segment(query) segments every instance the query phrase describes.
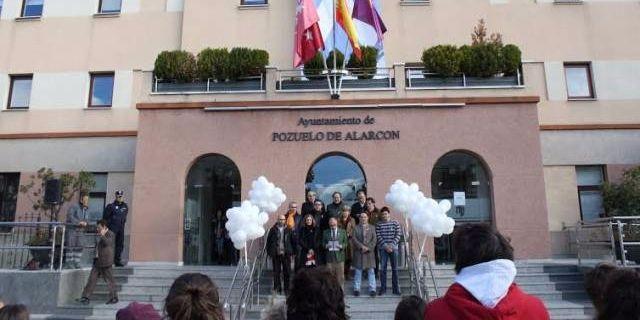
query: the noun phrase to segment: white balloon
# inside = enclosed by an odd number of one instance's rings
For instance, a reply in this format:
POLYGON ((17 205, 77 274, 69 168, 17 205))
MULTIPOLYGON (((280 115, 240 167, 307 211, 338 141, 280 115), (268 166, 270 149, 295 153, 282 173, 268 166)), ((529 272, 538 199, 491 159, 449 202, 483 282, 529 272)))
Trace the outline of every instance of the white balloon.
POLYGON ((242 202, 240 207, 234 207, 227 210, 227 221, 224 227, 229 231, 229 236, 233 243, 235 248, 239 250, 245 247, 247 241, 250 240, 256 239, 263 236, 265 232, 264 227, 264 223, 268 220, 268 216, 264 219, 265 213, 261 213, 260 209, 249 201, 246 200, 242 202))
POLYGON ((252 188, 249 192, 249 200, 263 211, 268 213, 272 213, 276 211, 280 205, 286 201, 286 197, 282 190, 282 189, 275 187, 275 185, 267 180, 264 176, 261 176, 252 182, 252 188))

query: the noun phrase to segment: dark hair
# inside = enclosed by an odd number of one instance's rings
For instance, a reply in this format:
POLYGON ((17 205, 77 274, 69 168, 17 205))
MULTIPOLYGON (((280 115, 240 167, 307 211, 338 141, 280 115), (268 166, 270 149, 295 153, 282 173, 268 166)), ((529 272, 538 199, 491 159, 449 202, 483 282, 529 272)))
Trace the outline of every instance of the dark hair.
POLYGON ((411 295, 404 298, 400 301, 396 308, 395 313, 394 320, 423 320, 426 306, 425 301, 421 298, 415 295, 411 295))
POLYGON ((107 227, 108 223, 105 219, 101 219, 97 221, 97 225, 100 225, 104 227, 107 227))
POLYGON ((599 263, 596 267, 585 274, 584 284, 586 293, 587 293, 597 311, 600 310, 604 302, 604 290, 606 283, 610 276, 618 267, 611 263, 599 263))
POLYGON ((499 259, 504 259, 513 260, 513 248, 507 239, 503 236, 494 228, 487 224, 467 224, 461 226, 454 232, 453 239, 453 246, 455 254, 455 270, 458 274, 463 268, 481 263, 499 259))
POLYGON ((89 196, 89 193, 88 193, 84 191, 82 191, 83 192, 80 192, 79 197, 80 201, 84 196, 89 196))
POLYGON ((384 212, 390 213, 390 209, 386 206, 385 206, 381 208, 380 211, 381 213, 384 212))
POLYGON ((333 197, 337 194, 341 196, 339 197, 342 197, 342 193, 337 191, 333 193, 332 196, 333 197))
POLYGON ((336 277, 326 267, 310 268, 303 268, 297 273, 293 279, 290 294, 287 299, 286 303, 288 320, 347 320, 345 309, 344 293, 336 277))
POLYGON ((604 289, 603 296, 607 298, 602 302, 601 310, 599 310, 597 320, 636 320, 640 319, 640 273, 634 269, 628 268, 619 268, 611 273, 604 289))
POLYGON ((368 197, 367 196, 366 201, 369 201, 375 204, 376 203, 374 198, 372 197, 368 197))
POLYGON ((208 276, 200 273, 186 273, 177 278, 173 283, 165 300, 165 304, 164 308, 165 312, 171 320, 225 320, 219 302, 218 290, 216 286, 208 276))
POLYGON ((314 216, 311 214, 307 214, 303 217, 302 222, 304 227, 306 227, 308 225, 306 224, 307 218, 311 218, 312 222, 312 227, 316 228, 316 222, 314 216))
POLYGON ((0 320, 29 320, 30 315, 28 310, 26 306, 21 304, 17 304, 15 305, 6 305, 0 309, 0 320))
POLYGON ((356 193, 356 195, 361 192, 364 193, 364 194, 366 198, 367 193, 365 189, 359 189, 356 193))

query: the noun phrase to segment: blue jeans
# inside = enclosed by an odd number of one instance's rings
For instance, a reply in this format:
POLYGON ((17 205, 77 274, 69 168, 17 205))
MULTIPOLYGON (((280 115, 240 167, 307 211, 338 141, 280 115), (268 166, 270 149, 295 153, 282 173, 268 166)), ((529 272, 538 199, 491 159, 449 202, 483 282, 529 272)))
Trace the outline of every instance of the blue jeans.
POLYGON ((381 287, 380 291, 383 293, 386 292, 387 270, 387 262, 390 261, 392 272, 392 280, 393 292, 395 293, 399 292, 398 276, 397 269, 397 262, 398 250, 396 247, 390 254, 382 248, 379 250, 379 254, 381 262, 381 266, 380 268, 381 272, 380 279, 381 287))
MULTIPOLYGON (((368 274, 368 278, 369 290, 371 292, 375 292, 376 290, 376 284, 375 273, 373 268, 368 268, 370 269, 366 269, 368 274)), ((361 285, 362 271, 364 270, 360 269, 355 269, 354 284, 354 291, 360 291, 361 285)))

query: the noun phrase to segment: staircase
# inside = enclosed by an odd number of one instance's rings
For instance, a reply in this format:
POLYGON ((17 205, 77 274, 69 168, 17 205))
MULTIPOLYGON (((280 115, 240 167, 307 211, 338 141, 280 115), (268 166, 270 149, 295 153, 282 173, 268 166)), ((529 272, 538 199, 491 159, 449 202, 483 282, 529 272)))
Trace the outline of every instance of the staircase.
MULTIPOLYGON (((107 297, 107 286, 100 280, 89 306, 73 303, 59 307, 50 314, 40 314, 32 315, 31 319, 58 319, 72 320, 79 319, 113 320, 118 309, 123 308, 133 301, 153 304, 156 309, 161 311, 168 291, 175 278, 184 273, 197 272, 207 274, 218 286, 222 303, 233 278, 235 267, 203 267, 193 266, 187 267, 165 266, 135 266, 115 269, 115 276, 118 287, 120 303, 113 305, 106 305, 107 297)), ((582 274, 576 266, 547 263, 539 263, 522 261, 516 263, 518 270, 516 281, 524 291, 540 298, 547 307, 552 319, 569 320, 592 319, 593 310, 583 289, 582 274)), ((345 283, 347 312, 353 320, 393 319, 395 308, 402 297, 391 295, 391 274, 388 270, 388 291, 386 295, 373 298, 366 295, 366 282, 363 278, 363 295, 356 297, 352 295, 352 285, 350 280, 345 283)), ((260 318, 260 310, 274 298, 270 296, 271 279, 270 272, 266 272, 260 282, 260 306, 256 305, 247 311, 247 319, 256 320, 260 318)), ((444 294, 448 286, 452 284, 455 273, 451 265, 439 265, 434 267, 434 274, 440 295, 444 294)), ((399 272, 400 287, 403 295, 411 295, 411 289, 408 270, 404 269, 399 272)), ((238 283, 231 296, 235 302, 240 294, 238 283)), ((434 294, 433 282, 428 277, 429 293, 434 294)))
MULTIPOLYGON (((538 263, 521 261, 516 263, 518 271, 516 282, 524 291, 541 299, 546 306, 552 319, 557 320, 572 320, 593 319, 594 312, 583 286, 583 276, 577 266, 548 263, 538 263)), ((387 295, 371 298, 367 294, 366 280, 363 279, 361 296, 357 297, 353 296, 351 281, 345 282, 347 312, 351 320, 372 320, 393 319, 396 306, 402 297, 391 294, 391 273, 389 269, 387 277, 387 295)), ((447 289, 453 282, 455 273, 452 265, 438 265, 433 269, 440 296, 444 295, 447 289)), ((412 295, 409 270, 402 268, 399 272, 399 282, 402 295, 412 295)), ((253 310, 246 315, 248 320, 259 320, 259 310, 253 310)), ((429 273, 428 288, 431 298, 436 294, 429 273)), ((272 278, 267 275, 263 278, 269 278, 269 284, 272 278)))
MULTIPOLYGON (((118 310, 125 307, 132 302, 150 303, 162 314, 165 299, 174 280, 182 274, 196 272, 205 274, 211 278, 218 288, 221 303, 225 298, 232 281, 236 268, 235 266, 226 266, 206 267, 194 266, 182 267, 167 265, 143 266, 114 268, 114 275, 117 285, 119 303, 111 305, 106 305, 108 290, 106 285, 102 279, 99 280, 89 305, 83 305, 75 302, 60 306, 51 314, 40 314, 32 315, 30 319, 81 320, 79 319, 113 320, 118 310)), ((238 298, 240 290, 233 290, 231 299, 238 298)))

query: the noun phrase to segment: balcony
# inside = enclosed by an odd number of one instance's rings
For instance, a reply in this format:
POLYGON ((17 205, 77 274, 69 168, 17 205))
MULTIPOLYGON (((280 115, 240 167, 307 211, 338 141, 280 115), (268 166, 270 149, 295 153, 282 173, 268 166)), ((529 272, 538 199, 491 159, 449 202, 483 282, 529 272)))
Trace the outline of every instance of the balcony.
POLYGON ((153 73, 149 71, 140 72, 138 76, 142 86, 148 88, 147 93, 141 92, 140 103, 206 102, 211 101, 256 101, 315 100, 330 99, 329 82, 333 88, 336 84, 341 85, 340 99, 370 99, 442 97, 446 98, 519 96, 532 95, 539 96, 545 91, 544 68, 542 63, 525 63, 515 76, 499 76, 487 78, 474 78, 463 75, 445 78, 425 72, 423 68, 414 65, 406 66, 400 63, 384 68, 378 68, 374 71, 350 69, 345 74, 328 77, 319 70, 305 73, 301 70, 281 69, 274 67, 268 67, 262 76, 231 81, 217 82, 212 79, 205 81, 186 83, 165 82, 154 78, 153 73))

